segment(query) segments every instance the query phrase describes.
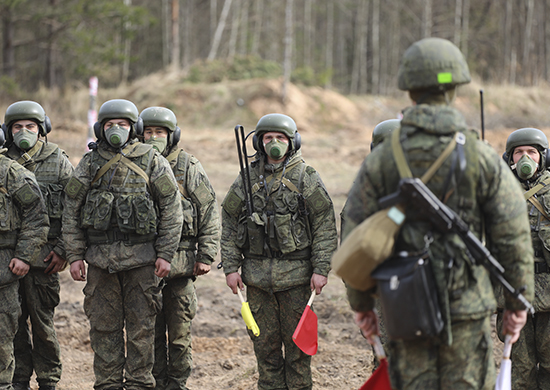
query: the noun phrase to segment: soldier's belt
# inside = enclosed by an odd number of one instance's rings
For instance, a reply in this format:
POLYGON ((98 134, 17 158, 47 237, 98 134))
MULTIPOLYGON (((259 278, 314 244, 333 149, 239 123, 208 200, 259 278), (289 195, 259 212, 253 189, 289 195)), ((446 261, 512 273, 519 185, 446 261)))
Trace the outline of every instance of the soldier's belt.
POLYGON ((181 239, 178 246, 178 251, 182 251, 184 250, 186 251, 193 250, 193 251, 197 249, 197 240, 194 238, 191 238, 187 239, 181 239))
POLYGON ((0 249, 15 249, 17 242, 18 231, 14 231, 12 232, 6 232, 0 233, 0 249))
POLYGON ((154 241, 156 237, 156 233, 144 235, 128 233, 124 233, 119 230, 100 231, 92 229, 87 229, 87 240, 88 244, 94 245, 103 244, 111 244, 118 241, 121 241, 127 244, 132 245, 150 242, 154 241))
POLYGON ((548 273, 550 273, 550 268, 549 268, 547 263, 545 262, 535 262, 534 265, 535 270, 535 274, 548 273))
POLYGON ((266 254, 261 256, 257 255, 250 254, 247 250, 243 251, 244 258, 259 260, 273 258, 284 260, 309 260, 311 257, 311 248, 309 247, 302 250, 295 251, 284 255, 279 251, 272 250, 271 257, 266 254))

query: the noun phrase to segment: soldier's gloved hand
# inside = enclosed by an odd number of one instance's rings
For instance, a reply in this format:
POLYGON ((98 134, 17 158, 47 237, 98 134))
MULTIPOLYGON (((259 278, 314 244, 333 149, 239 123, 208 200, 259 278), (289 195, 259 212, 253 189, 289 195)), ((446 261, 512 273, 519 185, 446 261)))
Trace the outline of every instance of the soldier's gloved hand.
POLYGON ((166 260, 158 257, 155 263, 155 275, 162 278, 167 276, 170 272, 171 268, 171 264, 167 261, 166 260))
POLYGON ((74 281, 85 281, 86 279, 86 268, 83 260, 78 260, 71 263, 70 268, 70 273, 74 281))
POLYGON ((511 344, 515 343, 519 339, 520 333, 527 320, 527 310, 519 310, 513 311, 509 310, 505 310, 503 314, 502 333, 511 335, 511 344))
POLYGON ((53 251, 52 250, 44 260, 44 262, 48 262, 51 258, 51 262, 48 266, 44 272, 45 273, 51 275, 60 272, 64 268, 66 264, 66 260, 53 251))
POLYGON ((379 335, 378 318, 375 311, 371 310, 366 312, 356 312, 354 317, 355 322, 359 327, 363 336, 368 339, 371 344, 374 342, 372 338, 373 335, 379 335))
POLYGON ((230 287, 234 294, 237 294, 237 289, 239 288, 242 292, 244 289, 244 285, 242 281, 241 276, 238 272, 232 272, 234 273, 227 274, 226 277, 226 282, 229 287, 230 287))
POLYGON ((196 262, 194 266, 194 269, 193 274, 196 276, 198 276, 206 274, 211 270, 211 266, 200 262, 196 262))
POLYGON ((20 276, 25 276, 28 272, 30 268, 30 265, 23 261, 17 258, 12 258, 9 264, 9 268, 13 274, 20 276))

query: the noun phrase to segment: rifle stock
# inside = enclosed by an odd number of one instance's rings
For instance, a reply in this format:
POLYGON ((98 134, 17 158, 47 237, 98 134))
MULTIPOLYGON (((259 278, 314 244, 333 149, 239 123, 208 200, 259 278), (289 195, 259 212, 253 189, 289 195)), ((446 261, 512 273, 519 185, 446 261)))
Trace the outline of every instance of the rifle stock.
POLYGON ((471 259, 474 264, 481 264, 498 280, 509 293, 522 303, 531 314, 535 314, 532 306, 522 294, 520 290, 516 289, 508 283, 504 276, 505 271, 501 264, 494 258, 490 252, 483 244, 470 230, 467 224, 452 210, 438 199, 424 183, 419 178, 405 178, 400 181, 398 191, 380 199, 379 204, 381 208, 389 207, 397 203, 409 202, 416 208, 426 213, 430 221, 437 230, 444 232, 452 232, 457 234, 461 237, 469 251, 471 259))

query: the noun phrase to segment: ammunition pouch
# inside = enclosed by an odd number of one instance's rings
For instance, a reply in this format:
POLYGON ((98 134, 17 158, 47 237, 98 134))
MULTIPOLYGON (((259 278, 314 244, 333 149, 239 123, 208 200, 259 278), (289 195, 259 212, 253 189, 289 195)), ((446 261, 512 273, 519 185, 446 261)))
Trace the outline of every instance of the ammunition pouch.
POLYGON ((87 241, 88 245, 111 244, 115 242, 121 241, 129 245, 133 245, 150 242, 155 240, 156 236, 156 232, 144 235, 132 233, 126 233, 116 229, 106 230, 108 231, 103 231, 92 229, 88 229, 86 235, 87 233, 87 241))
POLYGON ((110 227, 111 217, 114 199, 114 195, 110 192, 96 189, 93 189, 88 193, 85 204, 81 212, 81 228, 86 229, 92 229, 102 231, 107 231, 110 227))
POLYGON ((20 221, 18 213, 16 208, 13 203, 13 199, 6 193, 0 191, 0 232, 4 232, 8 233, 20 228, 20 221))
POLYGON ((187 198, 182 195, 181 198, 182 209, 183 215, 182 236, 196 236, 198 231, 197 223, 198 221, 196 208, 194 204, 187 198))
POLYGON ((63 212, 63 203, 62 203, 64 187, 60 184, 56 183, 39 183, 40 189, 44 198, 50 221, 50 227, 48 235, 48 239, 58 238, 61 234, 61 220, 63 212))
POLYGON ((405 252, 405 257, 393 257, 388 259, 381 264, 372 272, 371 277, 376 280, 383 311, 383 316, 388 336, 392 340, 411 340, 437 337, 442 330, 444 325, 438 300, 438 293, 427 253, 415 256, 405 252))

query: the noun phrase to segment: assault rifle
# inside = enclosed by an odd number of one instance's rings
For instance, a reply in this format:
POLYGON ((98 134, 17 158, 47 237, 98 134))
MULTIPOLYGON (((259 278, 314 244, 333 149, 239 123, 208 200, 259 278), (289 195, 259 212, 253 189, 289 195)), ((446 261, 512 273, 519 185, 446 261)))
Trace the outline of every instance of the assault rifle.
POLYGON ((499 281, 508 292, 523 304, 528 312, 534 315, 534 310, 532 306, 522 294, 523 289, 518 290, 511 286, 504 276, 505 271, 501 264, 492 256, 490 252, 483 244, 470 230, 467 224, 452 210, 438 199, 424 183, 418 178, 405 178, 400 181, 398 191, 380 199, 379 204, 381 208, 386 208, 399 203, 406 203, 410 202, 416 209, 420 210, 427 215, 429 220, 438 231, 445 232, 452 232, 457 234, 461 237, 469 252, 473 264, 481 264, 499 281))
POLYGON ((240 169, 240 171, 242 178, 244 192, 246 199, 247 211, 249 216, 252 216, 253 212, 254 212, 252 200, 252 191, 251 186, 250 171, 247 152, 246 145, 246 141, 247 137, 245 137, 244 128, 241 124, 234 127, 235 134, 238 154, 240 169))

